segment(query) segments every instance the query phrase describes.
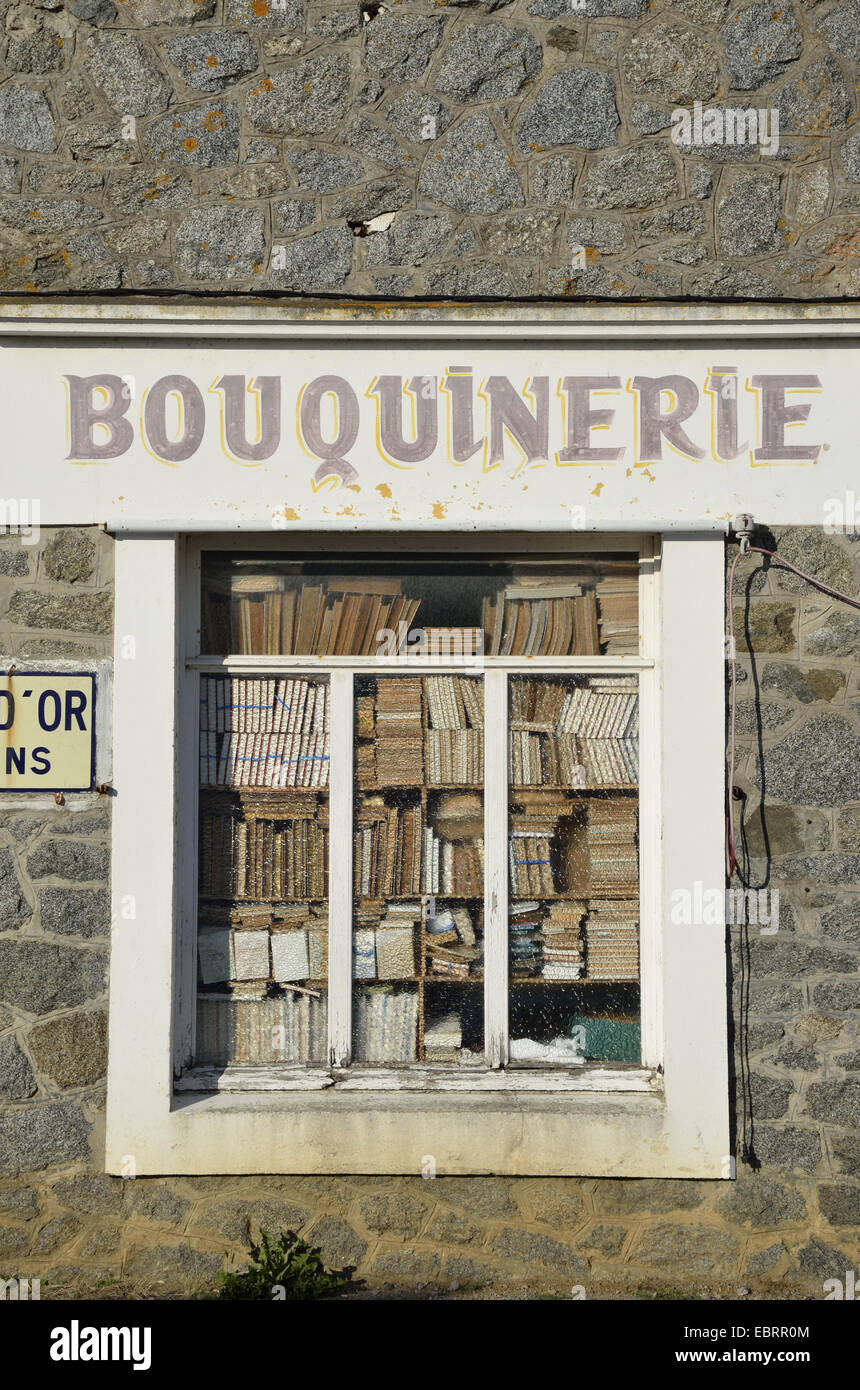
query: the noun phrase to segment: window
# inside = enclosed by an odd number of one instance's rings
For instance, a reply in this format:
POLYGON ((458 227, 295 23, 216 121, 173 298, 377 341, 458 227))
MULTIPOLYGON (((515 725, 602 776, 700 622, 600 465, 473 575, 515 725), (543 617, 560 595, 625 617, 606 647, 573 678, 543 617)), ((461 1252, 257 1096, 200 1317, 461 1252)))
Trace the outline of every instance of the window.
POLYGON ((641 1064, 639 986, 639 672, 653 669, 654 657, 640 650, 639 593, 651 563, 634 552, 459 557, 440 553, 398 561, 205 551, 201 555, 201 658, 188 678, 199 680, 199 796, 196 1033, 190 1085, 241 1084, 242 1068, 266 1066, 287 1086, 297 1067, 424 1066, 479 1071, 505 1066, 571 1068, 592 1061, 641 1064), (486 684, 494 708, 493 737, 485 741, 486 684), (335 812, 330 799, 352 779, 352 794, 335 812), (330 896, 329 882, 352 883, 353 895, 330 896), (504 891, 489 893, 488 863, 504 891))
POLYGON ((662 537, 512 534, 302 536, 118 537, 113 894, 138 903, 135 923, 117 919, 113 947, 107 1167, 119 1173, 130 1154, 137 1172, 418 1172, 428 1154, 439 1172, 720 1176, 727 1137, 724 952, 721 931, 673 928, 665 906, 675 886, 722 883, 723 546, 719 532, 662 537))

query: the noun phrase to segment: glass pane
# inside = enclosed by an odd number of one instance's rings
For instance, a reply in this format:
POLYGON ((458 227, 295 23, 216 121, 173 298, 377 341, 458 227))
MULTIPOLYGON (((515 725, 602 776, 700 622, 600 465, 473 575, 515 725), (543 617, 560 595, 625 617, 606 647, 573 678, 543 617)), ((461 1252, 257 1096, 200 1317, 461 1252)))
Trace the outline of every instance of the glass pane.
POLYGON ((354 865, 355 891, 353 973, 354 987, 354 1057, 359 1062, 401 1064, 413 1062, 469 1064, 481 1061, 483 1047, 483 684, 475 676, 393 677, 360 678, 356 683, 356 785, 354 865))
POLYGON ((213 551, 204 555, 201 650, 211 654, 424 655, 428 656, 638 654, 638 563, 635 555, 500 560, 486 557, 415 558, 408 561, 316 558, 286 559, 264 554, 237 557, 213 551))
POLYGON ((329 687, 327 679, 201 676, 197 1062, 211 1064, 323 1063, 327 1053, 329 746, 329 687))
POLYGON ((574 1065, 586 1059, 639 1060, 638 677, 579 675, 572 677, 511 678, 509 685, 510 1029, 512 1063, 574 1065))

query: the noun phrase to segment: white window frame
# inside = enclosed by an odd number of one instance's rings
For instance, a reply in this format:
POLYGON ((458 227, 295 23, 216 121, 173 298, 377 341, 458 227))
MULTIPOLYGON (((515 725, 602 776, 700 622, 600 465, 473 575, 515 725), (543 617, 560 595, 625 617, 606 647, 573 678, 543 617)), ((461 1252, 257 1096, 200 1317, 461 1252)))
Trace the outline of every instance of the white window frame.
MULTIPOLYGON (((437 1173, 730 1177, 724 927, 671 924, 668 913, 672 892, 698 884, 723 891, 724 779, 724 532, 667 531, 653 544, 654 574, 640 588, 644 648, 654 660, 591 659, 602 671, 640 669, 644 755, 640 783, 640 838, 651 840, 652 852, 643 858, 641 990, 643 1063, 640 1067, 589 1065, 572 1071, 507 1069, 499 1028, 487 1017, 492 1068, 476 1077, 451 1071, 357 1067, 296 1070, 285 1089, 284 1068, 261 1068, 216 1092, 176 1088, 176 1077, 193 1055, 197 760, 197 680, 187 678, 198 652, 199 558, 202 547, 263 549, 264 540, 249 533, 204 538, 161 535, 119 534, 117 540, 111 990, 106 1165, 109 1173, 420 1172, 431 1156, 437 1173), (122 908, 131 898, 137 913, 130 921, 122 908)), ((631 534, 456 535, 456 549, 571 551, 639 548, 631 534)), ((338 676, 333 677, 332 826, 352 797, 352 718, 337 720, 338 676)), ((487 728, 505 738, 507 698, 504 667, 486 684, 487 728)), ((484 803, 507 810, 506 760, 488 757, 484 803)), ((493 861, 488 840, 488 893, 507 903, 506 835, 493 861)), ((352 910, 352 874, 332 874, 330 913, 348 922, 352 910)), ((349 544, 394 554, 410 551, 408 534, 350 536, 349 544)), ((340 1008, 334 1063, 349 1054, 348 1003, 340 1008)), ((506 931, 492 958, 488 941, 487 976, 506 977, 506 931)), ((338 972, 338 953, 350 953, 349 933, 333 934, 329 990, 338 972)), ((290 549, 331 548, 334 537, 291 536, 290 549)), ((277 669, 277 657, 245 658, 246 669, 277 669)), ((567 659, 566 670, 588 668, 588 658, 567 659)), ((433 547, 452 549, 452 536, 437 535, 433 547)), ((340 978, 349 987, 349 962, 341 958, 340 978)), ((351 855, 352 834, 338 852, 351 855)), ((285 537, 267 538, 282 551, 285 537)))

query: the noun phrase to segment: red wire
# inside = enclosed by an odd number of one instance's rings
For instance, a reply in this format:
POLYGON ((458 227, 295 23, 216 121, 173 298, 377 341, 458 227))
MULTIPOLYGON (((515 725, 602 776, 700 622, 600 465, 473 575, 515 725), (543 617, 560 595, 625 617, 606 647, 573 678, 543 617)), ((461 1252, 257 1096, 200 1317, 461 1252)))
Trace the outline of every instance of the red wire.
POLYGON ((736 668, 734 645, 734 577, 737 564, 744 553, 756 553, 768 556, 780 566, 789 570, 821 590, 860 609, 860 601, 827 585, 802 571, 770 550, 750 545, 746 552, 739 550, 733 560, 730 570, 728 590, 729 657, 732 663, 731 687, 728 801, 726 816, 726 856, 727 874, 730 879, 737 865, 733 804, 733 794, 736 753, 736 668))

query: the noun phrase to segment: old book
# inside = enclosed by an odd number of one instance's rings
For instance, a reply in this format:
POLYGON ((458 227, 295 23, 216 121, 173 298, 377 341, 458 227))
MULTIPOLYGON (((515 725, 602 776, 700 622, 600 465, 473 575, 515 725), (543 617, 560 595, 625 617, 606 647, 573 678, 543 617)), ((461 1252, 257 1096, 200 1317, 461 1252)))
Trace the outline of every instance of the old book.
POLYGON ((399 926, 387 925, 385 918, 376 933, 375 947, 378 979, 383 980, 406 979, 415 975, 415 935, 413 926, 399 926))
POLYGON ((356 928, 353 933, 353 978, 358 979, 371 979, 376 978, 377 972, 376 966, 375 933, 373 929, 363 928, 356 928))
POLYGON ((240 980, 259 980, 269 978, 270 973, 269 954, 269 931, 249 930, 251 931, 234 931, 233 936, 233 944, 235 967, 235 979, 240 980))
POLYGON ((283 932, 272 932, 271 937, 272 973, 274 980, 282 982, 293 982, 310 977, 308 937, 304 930, 283 932))
POLYGON ((198 974, 203 985, 226 981, 234 978, 234 967, 232 949, 232 934, 229 927, 201 928, 198 934, 198 974))
POLYGON ((313 644, 319 612, 323 599, 323 590, 321 586, 304 585, 301 592, 298 608, 296 636, 294 649, 297 654, 306 654, 315 651, 313 644))

